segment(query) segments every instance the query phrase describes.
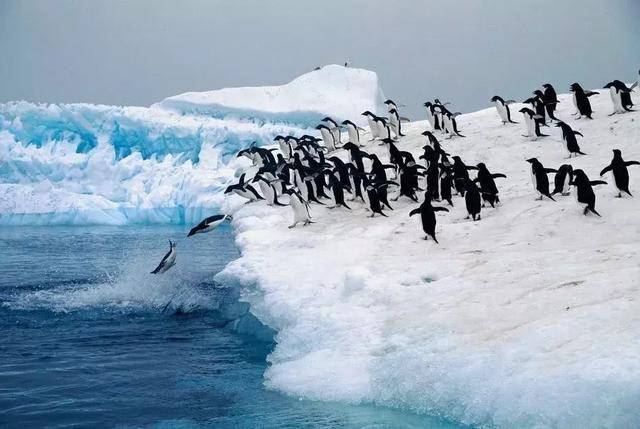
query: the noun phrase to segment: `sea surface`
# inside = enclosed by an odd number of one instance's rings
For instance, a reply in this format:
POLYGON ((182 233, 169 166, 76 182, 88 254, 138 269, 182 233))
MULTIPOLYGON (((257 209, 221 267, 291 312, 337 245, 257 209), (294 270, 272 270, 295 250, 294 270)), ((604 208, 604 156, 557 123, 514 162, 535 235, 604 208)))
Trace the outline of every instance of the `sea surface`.
POLYGON ((213 276, 238 255, 229 226, 186 239, 187 227, 5 227, 0 229, 0 428, 50 427, 57 428, 458 428, 454 423, 369 405, 361 406, 300 400, 263 388, 263 377, 267 357, 274 345, 270 331, 249 315, 247 305, 238 301, 239 292, 214 283, 213 276), (158 276, 149 274, 167 251, 169 238, 177 243, 177 264, 166 273, 158 276))

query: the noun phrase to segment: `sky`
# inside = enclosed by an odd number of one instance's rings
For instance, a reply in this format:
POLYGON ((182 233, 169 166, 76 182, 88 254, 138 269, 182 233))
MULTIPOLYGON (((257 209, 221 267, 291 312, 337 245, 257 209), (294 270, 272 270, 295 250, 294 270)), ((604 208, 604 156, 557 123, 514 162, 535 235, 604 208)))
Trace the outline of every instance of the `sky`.
POLYGON ((84 102, 123 105, 148 105, 174 94, 227 87, 282 84, 322 64, 349 62, 350 66, 370 69, 378 72, 385 95, 405 105, 409 116, 423 115, 421 104, 428 99, 438 98, 451 102, 454 110, 469 111, 488 106, 490 97, 498 93, 506 98, 523 99, 545 82, 552 82, 559 92, 567 92, 569 84, 577 80, 587 87, 600 87, 612 79, 635 81, 640 67, 640 1, 636 0, 423 0, 314 1, 294 0, 247 1, 153 0, 0 0, 0 102, 22 99, 38 102, 84 102))

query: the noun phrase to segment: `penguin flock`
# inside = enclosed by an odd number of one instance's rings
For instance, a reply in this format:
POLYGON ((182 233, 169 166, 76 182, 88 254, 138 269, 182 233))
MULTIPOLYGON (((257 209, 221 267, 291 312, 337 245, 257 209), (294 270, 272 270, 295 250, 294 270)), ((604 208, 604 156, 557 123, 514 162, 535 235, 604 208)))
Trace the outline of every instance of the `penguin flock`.
MULTIPOLYGON (((436 99, 423 103, 430 129, 420 133, 426 140, 417 161, 412 153, 402 150, 403 124, 410 120, 399 114, 400 105, 389 99, 384 102, 388 116, 381 116, 367 110, 361 114, 368 121, 370 140, 363 141, 363 129, 350 120, 338 121, 330 117, 324 117, 315 128, 319 135, 285 136, 279 135, 274 138, 275 148, 264 148, 254 144, 238 152, 235 156, 248 158, 252 165, 232 184, 225 189, 224 195, 235 194, 250 203, 262 202, 273 207, 289 207, 293 215, 289 229, 314 223, 311 213, 314 205, 350 212, 355 204, 362 206, 373 216, 387 217, 387 212, 394 209, 392 203, 402 198, 420 205, 408 212, 409 217, 419 214, 426 240, 431 239, 438 244, 436 236, 437 212, 446 213, 454 204, 454 195, 464 200, 468 219, 479 222, 483 206, 494 208, 501 206, 498 185, 500 179, 508 179, 505 174, 493 172, 483 163, 467 166, 460 156, 451 154, 441 145, 441 139, 464 138, 455 119, 461 113, 449 111, 448 104, 436 99), (384 159, 363 149, 374 142, 383 147, 384 159), (254 172, 251 178, 246 178, 250 171, 254 172)), ((596 197, 592 187, 607 183, 601 180, 590 180, 586 172, 567 163, 557 168, 547 168, 536 157, 525 160, 530 164, 533 189, 540 199, 556 201, 555 197, 573 194, 585 215, 590 213, 600 216, 595 207, 596 197), (555 174, 551 190, 549 174, 555 174)), ((529 141, 547 137, 540 129, 554 123, 560 130, 569 157, 585 156, 576 136, 584 136, 555 115, 559 101, 553 85, 546 83, 522 103, 528 106, 521 109, 529 141)), ((611 171, 620 199, 625 194, 630 196, 628 167, 640 162, 623 160, 621 150, 613 149, 613 158, 599 176, 611 171)), ((603 86, 610 91, 614 115, 634 111, 631 93, 639 83, 628 86, 617 79, 603 86)), ((589 99, 595 92, 583 90, 577 82, 570 86, 577 118, 594 119, 589 99)), ((520 124, 512 118, 510 106, 517 102, 494 95, 491 100, 503 125, 520 124)), ((188 237, 211 231, 232 217, 223 213, 207 218, 188 232, 188 237)), ((175 243, 170 242, 170 249, 152 274, 166 272, 176 261, 175 243)))

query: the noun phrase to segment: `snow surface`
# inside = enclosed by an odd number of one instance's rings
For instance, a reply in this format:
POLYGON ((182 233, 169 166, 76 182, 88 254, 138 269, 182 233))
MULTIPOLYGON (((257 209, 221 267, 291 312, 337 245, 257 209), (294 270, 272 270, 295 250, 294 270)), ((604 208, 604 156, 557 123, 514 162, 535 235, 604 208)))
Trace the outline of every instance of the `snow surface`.
MULTIPOLYGON (((527 158, 537 156, 547 168, 567 163, 584 170, 593 181, 612 158, 612 148, 621 149, 626 160, 640 160, 640 114, 636 112, 608 117, 612 109, 608 91, 601 94, 591 98, 595 120, 574 120, 571 96, 562 95, 557 115, 586 136, 578 140, 585 155, 568 161, 559 128, 542 128, 552 136, 532 142, 522 136, 526 131, 519 105, 511 105, 517 125, 502 125, 494 107, 458 117, 459 130, 468 137, 440 141, 447 152, 460 155, 469 166, 484 161, 492 173, 505 173, 508 179, 497 179, 503 207, 483 209, 481 222, 465 220, 464 200, 455 196, 452 213, 438 213, 437 234, 440 244, 424 240, 418 215, 409 219, 408 212, 418 204, 400 198, 387 218, 369 218, 362 204, 352 202, 353 212, 311 205, 312 225, 289 230, 291 209, 269 207, 263 202, 247 204, 234 213, 234 225, 242 256, 217 276, 220 281, 240 284, 254 315, 277 331, 277 345, 265 376, 267 386, 295 396, 330 401, 369 402, 443 416, 469 424, 489 427, 640 428, 640 198, 613 198, 617 191, 610 185, 596 187, 597 209, 603 217, 584 216, 572 197, 557 196, 558 202, 535 200, 527 158)), ((426 121, 406 124, 406 137, 397 146, 418 155, 427 139, 419 134, 428 127, 426 121)), ((640 194, 640 167, 630 167, 632 193, 640 194)), ((387 149, 373 142, 366 149, 388 160, 387 149)))
POLYGON ((368 70, 332 65, 328 65, 303 75, 284 85, 276 86, 229 88, 205 92, 191 92, 170 97, 155 105, 185 114, 203 114, 219 118, 239 118, 260 121, 293 123, 305 127, 315 127, 322 118, 328 115, 341 120, 349 119, 361 125, 366 123, 366 119, 361 116, 362 111, 369 110, 375 113, 385 111, 383 103, 385 99, 379 84, 377 74, 368 70))
POLYGON ((74 104, 53 105, 18 102, 0 104, 0 225, 103 224, 118 225, 136 223, 195 223, 216 209, 223 201, 222 189, 235 179, 234 174, 243 161, 235 158, 235 153, 255 141, 260 145, 271 144, 275 135, 298 135, 315 131, 291 125, 303 117, 317 120, 328 114, 337 117, 361 113, 364 107, 373 109, 382 97, 376 74, 369 71, 327 65, 321 70, 308 73, 281 87, 232 89, 176 97, 184 105, 190 98, 196 104, 209 100, 229 106, 235 117, 219 118, 176 110, 171 98, 149 108, 74 104), (309 107, 315 109, 312 116, 307 116, 309 107))

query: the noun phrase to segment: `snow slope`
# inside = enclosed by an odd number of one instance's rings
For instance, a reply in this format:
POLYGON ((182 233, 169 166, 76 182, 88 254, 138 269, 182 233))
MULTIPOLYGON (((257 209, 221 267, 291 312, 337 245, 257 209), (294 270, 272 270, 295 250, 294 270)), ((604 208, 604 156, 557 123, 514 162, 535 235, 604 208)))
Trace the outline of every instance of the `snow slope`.
MULTIPOLYGON (((234 179, 234 173, 243 162, 234 158, 235 153, 255 141, 260 145, 270 144, 276 134, 297 135, 313 131, 300 126, 287 125, 308 117, 307 106, 317 109, 313 115, 351 115, 358 106, 374 107, 381 96, 376 73, 332 65, 305 75, 282 87, 253 88, 215 91, 204 96, 192 94, 194 99, 228 104, 236 117, 218 118, 203 114, 193 115, 167 107, 176 107, 168 101, 147 108, 73 104, 54 105, 19 102, 0 104, 0 225, 175 223, 193 223, 215 210, 223 200, 221 190, 234 179)), ((180 102, 185 104, 188 97, 179 95, 180 102)))
MULTIPOLYGON (((586 137, 578 139, 586 155, 568 161, 558 128, 543 129, 553 136, 533 142, 521 137, 526 131, 518 105, 511 105, 517 125, 502 126, 494 108, 458 117, 459 128, 467 137, 440 141, 447 152, 460 155, 469 166, 484 161, 491 172, 507 174, 508 179, 497 179, 503 207, 483 209, 481 222, 467 221, 463 199, 455 196, 451 213, 438 213, 437 233, 440 244, 424 240, 418 217, 407 217, 416 204, 404 198, 395 203, 389 218, 370 218, 361 203, 352 202, 353 211, 310 206, 315 224, 290 230, 291 209, 267 207, 263 202, 245 205, 233 215, 242 256, 219 275, 219 280, 244 286, 244 296, 259 319, 278 331, 276 348, 269 358, 271 365, 265 375, 267 386, 295 396, 331 401, 368 402, 435 414, 483 427, 639 428, 640 424, 640 197, 617 199, 612 185, 596 187, 597 207, 603 218, 584 216, 572 197, 558 197, 558 202, 535 200, 527 158, 537 156, 547 168, 567 163, 584 170, 593 181, 612 158, 612 149, 620 148, 626 160, 640 160, 640 116, 638 112, 606 117, 612 110, 608 92, 592 97, 595 120, 575 120, 569 95, 562 96, 557 115, 586 137)), ((419 134, 429 126, 424 121, 406 125, 407 136, 397 146, 418 155, 427 140, 419 134)), ((632 193, 640 194, 640 167, 630 167, 632 193)), ((374 143, 365 148, 388 160, 386 149, 374 143)))
POLYGON ((337 65, 328 65, 319 69, 303 75, 284 85, 277 86, 229 88, 205 92, 191 92, 170 97, 155 105, 185 114, 203 114, 218 118, 239 118, 244 120, 293 123, 305 127, 315 127, 322 118, 329 115, 341 120, 348 119, 360 124, 367 123, 360 114, 365 110, 385 112, 383 104, 385 99, 379 84, 377 74, 368 70, 344 67, 337 65))

